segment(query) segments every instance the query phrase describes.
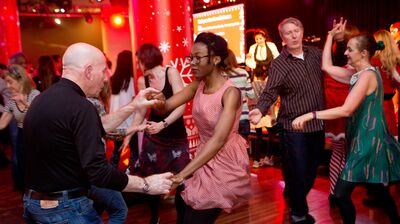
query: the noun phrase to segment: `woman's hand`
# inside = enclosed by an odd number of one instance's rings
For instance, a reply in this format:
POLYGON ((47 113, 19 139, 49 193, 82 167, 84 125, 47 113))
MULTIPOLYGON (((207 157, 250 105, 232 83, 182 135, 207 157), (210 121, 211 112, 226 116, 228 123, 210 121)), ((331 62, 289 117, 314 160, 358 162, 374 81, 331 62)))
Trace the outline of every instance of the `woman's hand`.
POLYGON ((345 32, 345 28, 347 23, 347 20, 343 20, 343 17, 341 17, 339 22, 337 24, 336 20, 333 20, 333 26, 332 30, 328 32, 328 35, 332 35, 333 38, 337 41, 344 41, 345 32))
POLYGON ((292 127, 297 130, 302 130, 304 127, 305 123, 313 119, 313 117, 312 113, 308 113, 306 114, 305 114, 296 118, 292 123, 292 127))
POLYGON ((160 132, 160 131, 164 129, 164 124, 161 120, 161 122, 157 122, 149 121, 147 123, 146 132, 150 134, 156 134, 160 132))

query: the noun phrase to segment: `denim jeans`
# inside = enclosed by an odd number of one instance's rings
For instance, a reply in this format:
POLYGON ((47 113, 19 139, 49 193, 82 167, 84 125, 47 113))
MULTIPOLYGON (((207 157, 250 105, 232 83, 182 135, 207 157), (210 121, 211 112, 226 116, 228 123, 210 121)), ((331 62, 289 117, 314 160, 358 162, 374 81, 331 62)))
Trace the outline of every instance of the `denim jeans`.
POLYGON ((108 224, 119 224, 124 223, 128 213, 128 209, 126 204, 122 196, 121 192, 109 189, 103 188, 99 188, 95 186, 92 186, 89 192, 89 196, 94 202, 94 207, 99 215, 105 210, 108 214, 109 218, 108 224))
POLYGON ((41 207, 40 200, 31 199, 29 194, 25 194, 23 198, 24 206, 24 212, 23 217, 26 223, 30 224, 37 223, 60 223, 77 224, 88 223, 93 224, 102 223, 102 221, 93 207, 93 203, 90 199, 85 196, 80 197, 72 199, 68 199, 66 191, 64 195, 58 202, 58 206, 54 208, 45 209, 41 207))
POLYGON ((320 154, 324 148, 325 142, 325 136, 323 131, 307 133, 302 133, 283 131, 281 135, 282 152, 283 160, 283 174, 289 195, 289 202, 291 209, 291 215, 300 216, 306 215, 309 211, 306 197, 313 185, 316 177, 319 158, 320 154))

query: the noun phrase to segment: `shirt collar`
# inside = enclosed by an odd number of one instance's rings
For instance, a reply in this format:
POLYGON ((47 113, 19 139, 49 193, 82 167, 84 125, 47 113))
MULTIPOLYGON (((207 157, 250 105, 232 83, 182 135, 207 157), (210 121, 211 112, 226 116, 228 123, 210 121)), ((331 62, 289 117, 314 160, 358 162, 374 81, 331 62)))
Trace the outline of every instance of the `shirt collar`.
MULTIPOLYGON (((281 54, 287 59, 290 58, 293 58, 291 59, 295 58, 288 50, 286 46, 285 47, 284 46, 281 54)), ((303 44, 303 50, 304 58, 305 58, 309 50, 309 47, 308 46, 304 46, 303 44)))
POLYGON ((58 83, 61 85, 65 86, 70 87, 74 90, 80 95, 84 97, 86 97, 86 96, 82 89, 74 82, 70 80, 65 78, 61 78, 58 83))

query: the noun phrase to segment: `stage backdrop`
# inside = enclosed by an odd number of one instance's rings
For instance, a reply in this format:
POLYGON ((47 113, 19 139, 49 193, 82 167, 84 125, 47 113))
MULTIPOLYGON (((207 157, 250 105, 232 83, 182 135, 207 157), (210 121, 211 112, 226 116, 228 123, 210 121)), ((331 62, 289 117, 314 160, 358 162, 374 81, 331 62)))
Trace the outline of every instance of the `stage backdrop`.
POLYGON ((238 62, 241 63, 245 61, 245 34, 244 36, 245 29, 244 8, 244 4, 240 4, 231 6, 209 11, 193 14, 193 20, 194 34, 195 36, 202 32, 212 32, 217 34, 223 37, 228 43, 229 47, 235 54, 238 62))

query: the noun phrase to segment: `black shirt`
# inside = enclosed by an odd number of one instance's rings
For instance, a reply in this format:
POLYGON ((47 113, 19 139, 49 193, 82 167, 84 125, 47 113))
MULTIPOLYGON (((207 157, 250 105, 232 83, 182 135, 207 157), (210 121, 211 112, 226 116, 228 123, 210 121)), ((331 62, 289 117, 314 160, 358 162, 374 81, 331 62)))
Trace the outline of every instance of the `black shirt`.
POLYGON ((87 100, 83 91, 73 82, 67 79, 61 79, 33 101, 26 115, 24 126, 24 140, 26 148, 26 177, 25 175, 26 186, 30 189, 41 192, 51 192, 71 189, 79 187, 84 187, 89 188, 91 184, 112 189, 121 191, 128 184, 128 179, 127 175, 109 165, 105 157, 104 146, 101 135, 105 133, 95 107, 87 100))

